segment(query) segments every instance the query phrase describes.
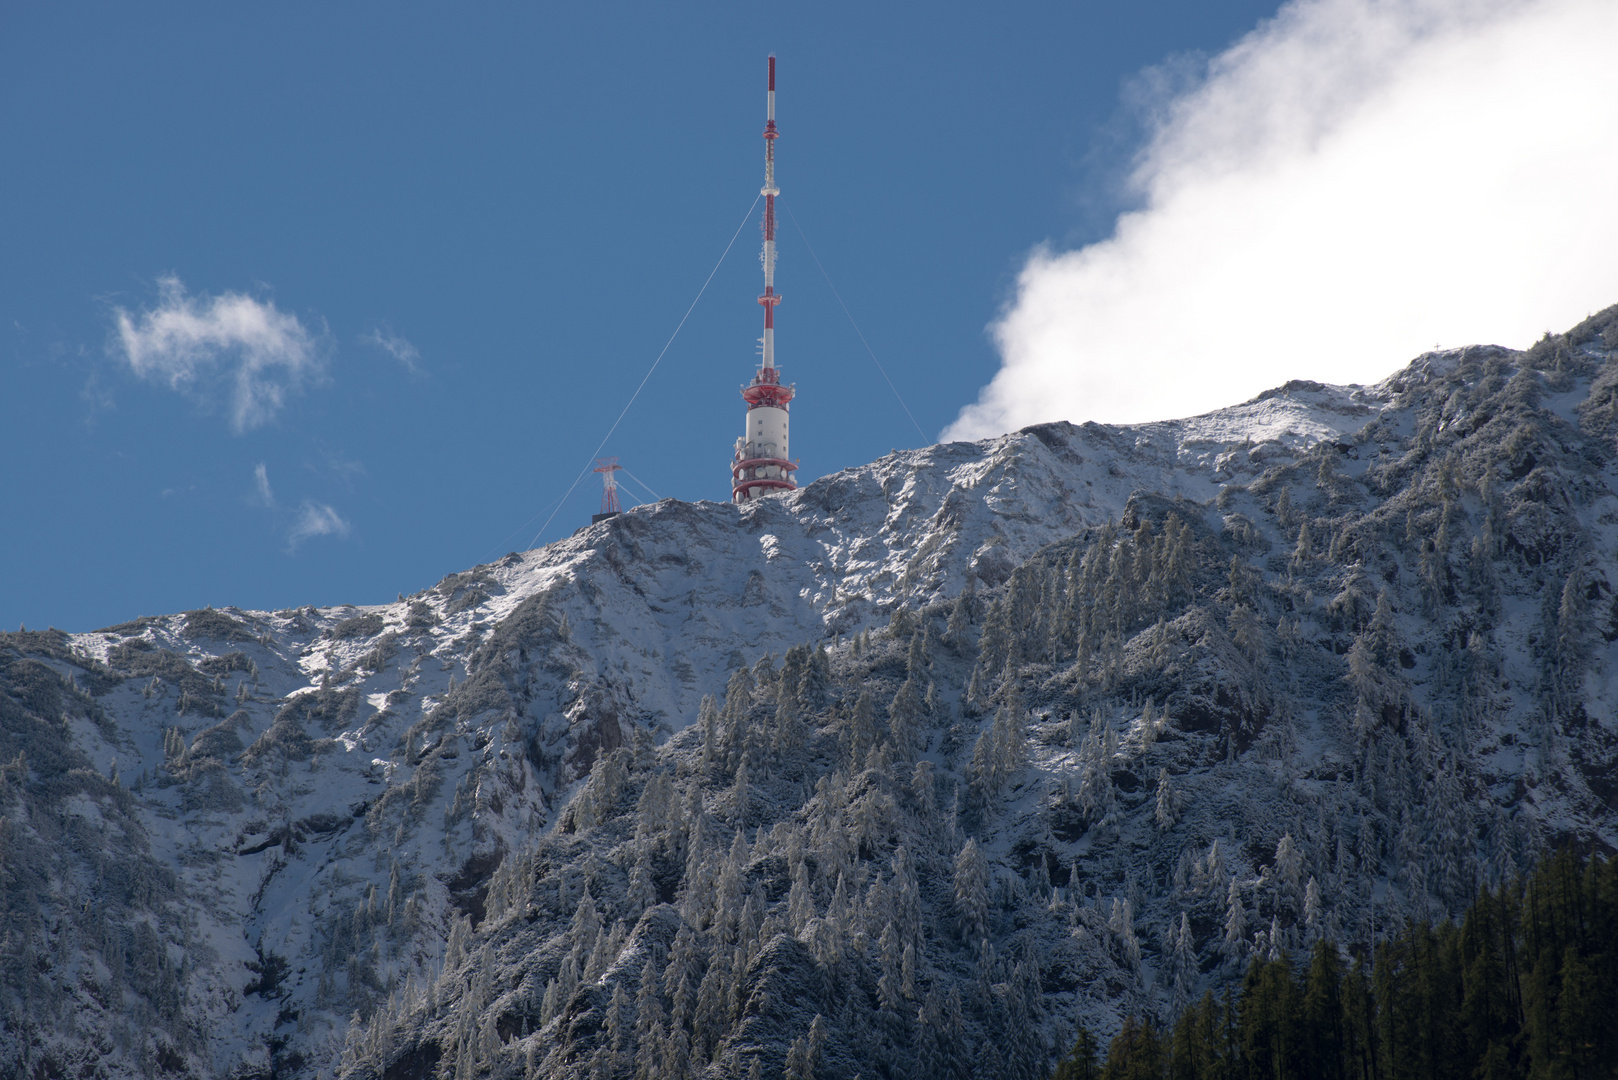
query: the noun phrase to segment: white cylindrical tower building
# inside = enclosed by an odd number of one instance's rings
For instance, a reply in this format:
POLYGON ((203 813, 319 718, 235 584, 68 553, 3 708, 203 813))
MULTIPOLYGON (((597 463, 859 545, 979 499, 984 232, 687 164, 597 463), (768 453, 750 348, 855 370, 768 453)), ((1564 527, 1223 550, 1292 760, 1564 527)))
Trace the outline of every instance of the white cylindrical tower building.
POLYGON ((774 202, 779 193, 774 176, 773 144, 777 136, 775 117, 775 56, 770 56, 768 66, 765 182, 761 192, 765 199, 763 251, 761 257, 765 280, 765 291, 758 299, 764 310, 761 362, 751 383, 741 389, 748 408, 744 434, 737 440, 731 468, 733 501, 745 502, 773 491, 793 490, 797 487, 791 475, 798 465, 788 457, 790 404, 795 394, 795 387, 781 383, 774 356, 774 310, 781 298, 774 288, 776 253, 776 224, 774 202))

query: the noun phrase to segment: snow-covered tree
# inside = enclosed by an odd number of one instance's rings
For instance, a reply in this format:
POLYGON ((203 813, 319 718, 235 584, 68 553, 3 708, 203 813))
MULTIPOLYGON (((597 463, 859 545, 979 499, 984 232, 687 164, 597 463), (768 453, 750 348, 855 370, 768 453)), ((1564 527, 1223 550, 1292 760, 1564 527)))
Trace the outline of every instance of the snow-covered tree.
POLYGON ((964 586, 957 595, 952 605, 945 632, 945 639, 950 646, 958 650, 966 643, 966 636, 975 616, 974 608, 975 604, 974 578, 968 577, 964 586))
POLYGON ((851 771, 861 770, 871 749, 876 746, 880 737, 877 721, 875 700, 868 686, 861 689, 845 728, 847 748, 847 761, 851 771))
POLYGON ((1251 662, 1259 663, 1265 651, 1264 624, 1262 619, 1252 608, 1239 603, 1232 610, 1227 618, 1227 624, 1233 645, 1251 662))
POLYGON ((1197 971, 1195 944, 1192 936, 1188 913, 1182 911, 1178 925, 1171 932, 1172 945, 1171 960, 1175 1009, 1180 1012, 1189 1003, 1197 971))
POLYGON ((1138 965, 1141 958, 1141 952, 1134 926, 1134 917, 1132 905, 1129 899, 1114 897, 1109 926, 1117 939, 1120 950, 1125 959, 1132 965, 1138 965))
POLYGON ((1229 888, 1226 900, 1226 912, 1222 950, 1227 956, 1238 961, 1247 949, 1247 931, 1248 923, 1240 880, 1232 879, 1229 884, 1229 888))
POLYGON ((1154 804, 1154 820, 1158 827, 1165 830, 1171 828, 1178 819, 1178 798, 1172 786, 1167 768, 1160 768, 1154 804))
POLYGON ((988 908, 988 863, 975 840, 969 838, 955 858, 953 878, 955 902, 965 939, 972 942, 981 939, 988 908))
POLYGON ((893 699, 889 709, 889 719, 891 740, 896 758, 907 763, 915 757, 923 716, 923 701, 917 685, 917 676, 911 675, 901 684, 893 699))
POLYGON ((1294 842, 1290 833, 1285 833, 1278 842, 1275 855, 1274 872, 1280 894, 1290 902, 1295 901, 1303 863, 1302 854, 1294 842))
POLYGON ((1324 917, 1321 894, 1315 877, 1311 876, 1306 884, 1303 914, 1304 922, 1311 939, 1317 939, 1322 935, 1324 928, 1324 917))

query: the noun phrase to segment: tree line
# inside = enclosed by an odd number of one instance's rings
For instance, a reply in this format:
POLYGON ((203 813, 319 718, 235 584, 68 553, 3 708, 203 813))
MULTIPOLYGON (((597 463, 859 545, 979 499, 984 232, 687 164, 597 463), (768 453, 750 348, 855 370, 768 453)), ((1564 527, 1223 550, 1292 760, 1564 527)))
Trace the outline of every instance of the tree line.
POLYGON ((1081 1027, 1077 1040, 1052 1074, 1052 1080, 1279 1080, 1581 1080, 1618 1076, 1618 860, 1562 851, 1546 859, 1531 875, 1480 893, 1459 921, 1412 922, 1371 949, 1346 950, 1322 940, 1303 964, 1282 953, 1254 957, 1241 982, 1185 1008, 1168 1028, 1130 1017, 1102 1058, 1094 1035, 1081 1027))

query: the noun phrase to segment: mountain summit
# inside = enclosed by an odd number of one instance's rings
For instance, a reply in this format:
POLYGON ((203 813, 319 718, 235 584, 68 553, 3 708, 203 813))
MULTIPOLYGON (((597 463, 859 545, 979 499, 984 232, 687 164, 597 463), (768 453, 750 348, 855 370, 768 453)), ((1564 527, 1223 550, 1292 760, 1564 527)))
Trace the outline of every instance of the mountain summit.
POLYGON ((1430 353, 1375 387, 1290 383, 1242 405, 1186 420, 1131 426, 1043 424, 995 439, 908 451, 745 505, 661 500, 378 607, 195 611, 82 633, 0 634, 0 1061, 9 1075, 110 1077, 1038 1077, 1081 1020, 1109 1033, 1129 1014, 1163 1016, 1261 954, 1371 940, 1410 917, 1443 916, 1558 843, 1609 851, 1618 844, 1618 306, 1521 352, 1491 346, 1430 353))

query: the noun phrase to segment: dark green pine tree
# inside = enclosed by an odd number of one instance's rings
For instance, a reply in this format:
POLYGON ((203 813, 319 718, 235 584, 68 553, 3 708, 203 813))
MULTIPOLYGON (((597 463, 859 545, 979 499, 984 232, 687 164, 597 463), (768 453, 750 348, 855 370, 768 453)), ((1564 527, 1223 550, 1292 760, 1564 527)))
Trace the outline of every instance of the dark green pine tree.
POLYGON ((1515 957, 1515 935, 1510 914, 1511 910, 1503 891, 1499 896, 1485 890, 1467 913, 1461 927, 1460 941, 1464 988, 1461 1005, 1461 1020, 1467 1058, 1479 1062, 1479 1080, 1503 1080, 1520 1074, 1520 1055, 1516 1048, 1522 1021, 1515 957))
POLYGON ((1345 1028, 1347 1018, 1344 1007, 1341 969, 1337 947, 1324 941, 1315 944, 1306 978, 1301 1006, 1301 1042, 1299 1060, 1305 1075, 1320 1080, 1345 1080, 1345 1028))
POLYGON ((1244 977, 1238 1011, 1242 1059, 1248 1076, 1265 1079, 1301 1076, 1302 1048, 1298 987, 1293 978, 1289 960, 1284 957, 1271 961, 1255 958, 1244 977))
POLYGON ((1163 1080, 1165 1061, 1164 1047, 1158 1034, 1149 1021, 1138 1021, 1132 1016, 1126 1019, 1123 1028, 1110 1044, 1106 1062, 1100 1073, 1101 1080, 1163 1080))
POLYGON ((1230 1080, 1232 1075, 1231 1063, 1224 1054, 1223 1009, 1212 993, 1208 991, 1200 1001, 1189 1006, 1182 1014, 1175 1026, 1170 1040, 1168 1075, 1171 1080, 1230 1080))
POLYGON ((1078 1027, 1076 1040, 1067 1053, 1061 1058, 1051 1076, 1053 1080, 1099 1080, 1101 1072, 1098 1056, 1098 1044, 1088 1029, 1081 1023, 1078 1027))
POLYGON ((1357 959, 1342 981, 1341 994, 1343 1013, 1343 1040, 1344 1076, 1350 1080, 1376 1080, 1375 1003, 1371 993, 1370 977, 1361 958, 1357 959))

